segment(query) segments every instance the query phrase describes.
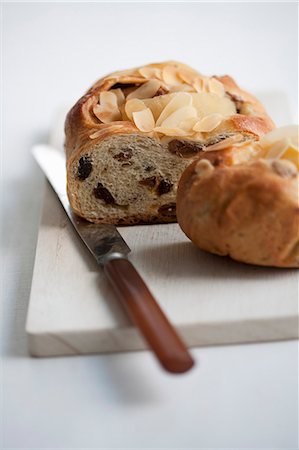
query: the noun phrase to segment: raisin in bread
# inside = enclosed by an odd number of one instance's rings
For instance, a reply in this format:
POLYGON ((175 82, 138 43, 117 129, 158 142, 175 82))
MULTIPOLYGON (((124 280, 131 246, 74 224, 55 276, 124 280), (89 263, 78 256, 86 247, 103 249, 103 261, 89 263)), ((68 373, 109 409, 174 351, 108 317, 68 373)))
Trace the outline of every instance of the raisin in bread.
POLYGON ((178 182, 183 171, 200 154, 224 141, 230 143, 257 139, 275 126, 261 104, 253 97, 239 88, 231 77, 205 77, 186 65, 176 62, 166 62, 113 73, 96 82, 71 110, 67 116, 65 127, 65 145, 67 160, 67 187, 70 204, 77 214, 92 222, 122 224, 172 222, 176 220, 176 195, 178 182))
POLYGON ((208 152, 187 168, 180 180, 177 198, 177 214, 179 225, 196 246, 204 250, 220 255, 227 255, 242 262, 266 266, 287 267, 299 267, 299 177, 298 126, 292 126, 274 130, 266 135, 258 142, 241 143, 227 148, 221 147, 218 151, 208 152))

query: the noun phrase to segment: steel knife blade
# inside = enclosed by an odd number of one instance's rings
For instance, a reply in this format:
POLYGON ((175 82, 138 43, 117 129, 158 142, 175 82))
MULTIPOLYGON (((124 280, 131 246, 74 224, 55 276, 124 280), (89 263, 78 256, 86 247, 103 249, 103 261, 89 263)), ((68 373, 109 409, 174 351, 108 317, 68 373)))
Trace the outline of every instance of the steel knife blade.
POLYGON ((82 219, 73 212, 69 203, 66 190, 66 163, 64 154, 57 149, 45 144, 38 144, 32 150, 34 157, 45 174, 57 195, 69 218, 82 240, 94 257, 99 265, 102 266, 117 296, 134 324, 138 327, 149 346, 153 350, 161 365, 168 371, 174 373, 184 373, 195 364, 185 345, 174 328, 170 323, 134 266, 127 258, 130 249, 114 225, 106 224, 93 224, 82 219))

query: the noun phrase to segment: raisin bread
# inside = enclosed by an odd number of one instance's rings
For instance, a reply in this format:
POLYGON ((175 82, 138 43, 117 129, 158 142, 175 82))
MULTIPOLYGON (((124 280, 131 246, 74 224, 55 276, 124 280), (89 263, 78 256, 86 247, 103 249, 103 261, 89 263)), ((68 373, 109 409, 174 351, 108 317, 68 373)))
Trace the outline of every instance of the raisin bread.
POLYGON ((179 225, 188 237, 201 249, 220 255, 228 255, 234 259, 247 263, 267 266, 286 267, 299 267, 299 179, 298 126, 292 126, 275 130, 265 136, 258 142, 241 143, 227 148, 218 148, 218 151, 208 152, 187 168, 180 180, 177 198, 177 214, 179 225))
POLYGON ((71 110, 67 116, 65 127, 65 147, 67 159, 67 187, 70 204, 77 214, 92 222, 122 224, 172 222, 176 220, 176 195, 179 178, 188 165, 200 154, 224 141, 230 143, 257 139, 273 128, 273 123, 258 100, 240 89, 230 77, 205 77, 186 65, 176 62, 166 62, 113 73, 96 82, 71 110))

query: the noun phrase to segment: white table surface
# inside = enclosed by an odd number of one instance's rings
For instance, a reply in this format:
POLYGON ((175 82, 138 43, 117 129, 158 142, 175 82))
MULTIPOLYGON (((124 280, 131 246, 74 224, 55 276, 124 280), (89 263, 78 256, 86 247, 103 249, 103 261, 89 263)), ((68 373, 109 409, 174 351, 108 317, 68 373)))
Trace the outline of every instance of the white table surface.
MULTIPOLYGON (((28 356, 24 328, 31 282, 42 194, 43 177, 29 154, 32 143, 46 140, 54 113, 62 104, 72 104, 98 76, 112 70, 164 59, 178 59, 193 65, 206 74, 232 73, 242 86, 256 93, 262 92, 266 104, 272 108, 271 98, 287 95, 294 122, 297 105, 297 57, 296 38, 298 23, 295 3, 172 3, 133 4, 69 3, 4 3, 2 7, 3 43, 3 111, 2 158, 4 177, 2 247, 5 257, 1 309, 1 399, 0 449, 71 449, 76 448, 179 449, 228 448, 281 449, 298 448, 298 342, 198 348, 192 351, 197 361, 197 368, 185 376, 173 377, 162 372, 149 352, 109 355, 43 359, 33 359, 28 356)), ((289 123, 290 114, 279 110, 276 103, 275 121, 280 125, 289 123)))

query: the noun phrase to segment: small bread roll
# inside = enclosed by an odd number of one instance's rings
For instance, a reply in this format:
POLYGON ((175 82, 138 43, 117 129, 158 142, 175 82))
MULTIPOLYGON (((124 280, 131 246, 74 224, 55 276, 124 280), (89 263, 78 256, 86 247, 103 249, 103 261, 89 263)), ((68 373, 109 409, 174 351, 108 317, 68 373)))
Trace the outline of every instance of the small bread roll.
POLYGON ((203 151, 198 161, 191 164, 184 172, 179 183, 177 199, 177 217, 180 226, 187 236, 201 249, 220 255, 228 255, 232 258, 241 262, 265 266, 286 267, 299 267, 299 178, 298 127, 294 126, 276 130, 268 134, 258 143, 253 142, 205 153, 203 151))

